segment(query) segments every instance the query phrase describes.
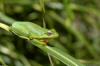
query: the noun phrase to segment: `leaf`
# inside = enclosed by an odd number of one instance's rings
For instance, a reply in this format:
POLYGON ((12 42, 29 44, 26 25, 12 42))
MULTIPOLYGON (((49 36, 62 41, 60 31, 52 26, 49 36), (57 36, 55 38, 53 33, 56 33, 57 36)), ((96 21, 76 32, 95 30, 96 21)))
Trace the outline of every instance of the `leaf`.
POLYGON ((42 45, 44 44, 40 42, 34 39, 35 40, 30 40, 30 42, 34 45, 38 47, 44 51, 48 53, 52 56, 64 63, 64 64, 72 66, 85 66, 83 64, 78 61, 68 54, 54 47, 46 46, 48 45, 42 45))

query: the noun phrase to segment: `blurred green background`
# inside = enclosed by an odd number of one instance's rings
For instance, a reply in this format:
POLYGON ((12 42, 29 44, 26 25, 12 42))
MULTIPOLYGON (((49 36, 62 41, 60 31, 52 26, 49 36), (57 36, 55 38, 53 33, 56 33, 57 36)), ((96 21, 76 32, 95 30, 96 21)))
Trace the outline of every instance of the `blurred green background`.
MULTIPOLYGON (((81 62, 87 65, 88 66, 100 66, 100 0, 44 0, 45 2, 45 11, 46 9, 45 17, 46 27, 49 29, 54 28, 58 32, 60 36, 56 39, 54 40, 50 40, 50 43, 49 41, 48 45, 57 47, 58 48, 74 57, 81 62)), ((49 60, 47 54, 42 51, 25 40, 20 38, 19 37, 0 28, 0 62, 4 64, 6 63, 9 66, 50 66, 49 60)), ((0 0, 0 12, 16 20, 23 21, 30 21, 37 24, 41 26, 43 26, 42 20, 43 18, 43 13, 39 0, 0 0)), ((56 66, 66 66, 55 58, 52 58, 53 62, 55 65, 56 66)), ((0 15, 0 21, 5 23, 6 24, 11 25, 11 23, 7 22, 5 22, 6 18, 2 20, 1 17, 1 13, 0 15)))

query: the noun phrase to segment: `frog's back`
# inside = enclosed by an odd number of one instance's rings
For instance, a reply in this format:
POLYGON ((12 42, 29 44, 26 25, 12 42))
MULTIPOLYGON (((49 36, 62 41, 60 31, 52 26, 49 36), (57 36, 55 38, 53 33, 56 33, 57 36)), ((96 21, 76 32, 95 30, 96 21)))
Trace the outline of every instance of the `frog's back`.
POLYGON ((28 37, 29 35, 32 36, 40 36, 45 32, 48 30, 44 29, 37 25, 33 23, 29 22, 14 22, 16 23, 12 24, 12 28, 11 26, 12 31, 18 35, 23 36, 23 35, 28 37))

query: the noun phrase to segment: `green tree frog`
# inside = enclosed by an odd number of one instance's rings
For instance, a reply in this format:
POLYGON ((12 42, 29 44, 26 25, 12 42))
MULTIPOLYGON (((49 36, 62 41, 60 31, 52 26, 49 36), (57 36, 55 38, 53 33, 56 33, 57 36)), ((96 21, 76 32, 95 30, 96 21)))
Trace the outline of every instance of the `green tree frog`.
POLYGON ((11 27, 11 31, 20 37, 26 39, 30 40, 35 39, 43 41, 46 41, 50 39, 54 39, 54 38, 58 37, 58 33, 53 29, 49 30, 45 28, 43 28, 36 24, 29 22, 16 22, 14 23, 13 23, 11 27))

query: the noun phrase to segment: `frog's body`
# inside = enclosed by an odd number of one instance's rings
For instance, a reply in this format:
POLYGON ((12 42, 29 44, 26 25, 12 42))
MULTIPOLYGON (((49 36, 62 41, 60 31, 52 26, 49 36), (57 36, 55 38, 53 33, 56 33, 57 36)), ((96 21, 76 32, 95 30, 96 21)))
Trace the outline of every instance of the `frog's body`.
POLYGON ((58 37, 58 35, 56 31, 54 30, 50 30, 43 28, 36 24, 29 22, 16 22, 12 24, 11 28, 12 32, 19 36, 20 37, 27 39, 52 39, 58 37))

